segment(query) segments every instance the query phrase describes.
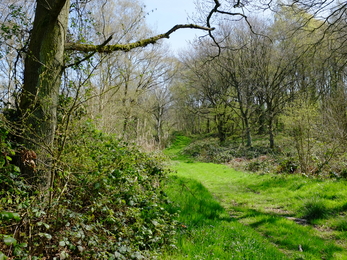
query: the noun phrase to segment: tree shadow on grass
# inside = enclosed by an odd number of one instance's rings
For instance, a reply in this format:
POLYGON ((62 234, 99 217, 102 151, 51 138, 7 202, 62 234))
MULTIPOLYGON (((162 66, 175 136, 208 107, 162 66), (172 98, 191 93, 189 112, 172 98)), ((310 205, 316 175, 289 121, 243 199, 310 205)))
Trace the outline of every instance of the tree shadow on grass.
POLYGON ((207 189, 200 183, 192 179, 170 176, 170 181, 167 188, 170 196, 177 199, 175 203, 170 205, 171 209, 168 212, 179 213, 179 222, 188 227, 187 231, 202 227, 216 227, 224 221, 229 222, 240 222, 255 230, 269 241, 274 244, 288 255, 289 259, 336 259, 334 256, 344 250, 333 242, 316 236, 313 227, 297 224, 294 220, 288 219, 284 216, 277 213, 264 213, 255 209, 250 209, 243 207, 234 207, 235 213, 240 213, 240 216, 230 216, 226 210, 218 203, 207 189))
POLYGON ((335 255, 343 251, 343 248, 338 246, 332 241, 317 236, 313 227, 305 224, 308 222, 298 222, 296 218, 288 218, 275 213, 263 213, 254 209, 242 209, 242 215, 236 219, 256 230, 273 243, 279 246, 279 248, 290 254, 293 259, 336 259, 335 255))

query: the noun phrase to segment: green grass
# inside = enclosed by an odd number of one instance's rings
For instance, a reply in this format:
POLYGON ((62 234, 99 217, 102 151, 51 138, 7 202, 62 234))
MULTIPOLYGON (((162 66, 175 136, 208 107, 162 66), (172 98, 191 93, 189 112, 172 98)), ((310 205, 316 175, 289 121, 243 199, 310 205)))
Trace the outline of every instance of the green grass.
POLYGON ((178 250, 165 254, 163 259, 333 259, 347 259, 347 181, 325 180, 312 179, 297 175, 287 175, 255 174, 236 171, 224 165, 195 162, 185 157, 174 157, 185 146, 182 138, 180 148, 174 144, 171 148, 171 158, 176 159, 172 165, 176 172, 168 188, 169 197, 178 205, 181 211, 179 221, 188 227, 178 230, 178 250), (202 199, 198 196, 205 188, 208 195, 212 197, 202 199), (190 194, 191 198, 189 203, 183 198, 190 194), (264 247, 258 247, 260 242, 264 247), (253 249, 248 245, 254 245, 253 249))
POLYGON ((181 155, 181 150, 192 142, 191 138, 184 136, 176 136, 172 144, 166 150, 165 148, 164 154, 168 156, 173 160, 190 160, 188 161, 192 160, 182 154, 181 155))
POLYGON ((211 259, 272 259, 276 260, 287 259, 279 250, 251 228, 244 225, 229 216, 223 207, 219 204, 202 184, 194 180, 182 177, 171 176, 170 180, 166 187, 166 192, 173 201, 169 210, 172 213, 179 213, 179 228, 177 232, 178 250, 173 250, 162 256, 162 259, 199 259, 204 260, 211 259))
POLYGON ((233 218, 233 220, 246 225, 254 231, 266 238, 267 242, 276 244, 287 255, 288 259, 347 259, 347 250, 339 244, 347 243, 342 232, 347 225, 341 219, 337 221, 335 217, 346 214, 347 193, 346 182, 329 180, 323 181, 311 179, 296 175, 283 176, 273 175, 263 175, 239 172, 225 166, 208 163, 193 163, 175 162, 176 176, 194 179, 203 184, 233 218), (296 224, 295 219, 304 217, 317 226, 296 224), (326 232, 323 227, 328 228, 326 232))

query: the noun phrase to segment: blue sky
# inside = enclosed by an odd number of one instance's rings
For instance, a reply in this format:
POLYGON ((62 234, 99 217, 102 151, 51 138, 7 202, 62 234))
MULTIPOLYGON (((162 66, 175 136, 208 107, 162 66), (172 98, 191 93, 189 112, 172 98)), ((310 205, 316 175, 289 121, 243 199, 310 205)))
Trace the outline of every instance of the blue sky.
MULTIPOLYGON (((152 28, 156 29, 158 33, 162 33, 167 31, 177 24, 183 24, 188 23, 187 19, 195 10, 194 0, 143 0, 143 2, 146 6, 146 11, 150 13, 147 17, 147 21, 152 28)), ((182 29, 177 31, 171 35, 170 39, 166 40, 169 45, 176 51, 183 48, 184 49, 188 47, 187 41, 193 40, 196 36, 201 36, 207 33, 198 30, 186 29, 182 29)))
MULTIPOLYGON (((146 12, 150 13, 146 17, 148 23, 152 29, 156 29, 158 33, 163 33, 167 31, 177 24, 183 24, 192 22, 187 20, 195 11, 195 7, 194 0, 141 0, 146 6, 146 12)), ((171 46, 174 51, 178 51, 181 49, 185 49, 190 47, 187 41, 191 41, 199 36, 207 35, 205 31, 193 29, 181 29, 172 34, 166 42, 171 46)), ((269 18, 271 13, 269 10, 265 11, 254 11, 254 10, 250 12, 254 15, 257 15, 264 18, 269 18)), ((236 12, 243 12, 239 9, 235 9, 236 12)), ((247 9, 244 10, 247 12, 247 9)))

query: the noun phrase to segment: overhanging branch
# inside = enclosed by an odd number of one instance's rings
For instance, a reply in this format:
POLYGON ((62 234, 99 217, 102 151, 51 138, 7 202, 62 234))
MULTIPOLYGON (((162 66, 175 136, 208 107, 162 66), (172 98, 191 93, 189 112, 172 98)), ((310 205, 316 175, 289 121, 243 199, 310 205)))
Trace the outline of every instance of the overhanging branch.
MULTIPOLYGON (((219 0, 214 0, 215 5, 208 15, 206 21, 207 26, 210 27, 211 27, 211 24, 210 24, 213 14, 218 12, 218 8, 221 6, 221 2, 220 4, 219 0)), ((216 40, 212 33, 212 31, 209 31, 209 35, 218 48, 218 56, 220 55, 221 51, 219 44, 216 40)))
POLYGON ((71 50, 83 52, 89 52, 110 53, 116 51, 122 51, 127 52, 135 48, 142 47, 146 47, 147 45, 156 43, 159 39, 169 38, 171 34, 180 29, 188 28, 191 29, 197 29, 207 31, 211 31, 215 28, 205 27, 193 24, 180 24, 175 26, 165 33, 145 39, 137 41, 132 43, 125 44, 103 45, 105 44, 97 45, 89 44, 67 43, 65 45, 65 50, 71 50))
MULTIPOLYGON (((95 51, 94 51, 86 56, 86 57, 72 64, 66 65, 65 68, 70 68, 68 67, 76 66, 92 57, 97 51, 96 49, 95 51)), ((112 34, 105 42, 98 46, 100 47, 100 48, 104 46, 109 42, 110 42, 112 38, 112 34)))

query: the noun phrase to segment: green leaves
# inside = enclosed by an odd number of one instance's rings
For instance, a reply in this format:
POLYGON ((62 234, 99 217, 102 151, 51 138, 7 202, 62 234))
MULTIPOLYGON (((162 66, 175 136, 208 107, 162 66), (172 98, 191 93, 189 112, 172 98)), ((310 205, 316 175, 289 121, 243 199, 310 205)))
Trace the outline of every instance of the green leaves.
POLYGON ((0 250, 0 260, 6 260, 7 258, 0 250))
POLYGON ((22 28, 29 25, 29 19, 27 18, 22 6, 12 4, 8 6, 10 13, 8 14, 8 18, 4 24, 3 22, 0 26, 0 36, 1 36, 6 40, 12 39, 14 35, 15 36, 19 36, 23 31, 22 28))
POLYGON ((38 235, 41 237, 45 238, 49 240, 53 239, 52 238, 52 235, 48 233, 39 233, 38 235))
POLYGON ((14 247, 17 243, 17 240, 14 238, 10 236, 6 235, 4 235, 3 240, 3 241, 5 244, 6 245, 14 245, 14 247))
POLYGON ((21 219, 19 214, 18 213, 8 212, 0 212, 0 220, 13 220, 11 219, 18 221, 21 219))
POLYGON ((41 248, 47 252, 39 256, 50 258, 53 254, 61 259, 77 258, 90 259, 130 259, 139 258, 150 259, 151 251, 158 250, 168 244, 172 243, 172 235, 175 228, 173 217, 164 209, 163 205, 166 201, 166 197, 161 193, 160 184, 166 177, 166 172, 161 165, 160 158, 152 158, 136 149, 125 144, 114 138, 94 129, 92 123, 88 122, 76 129, 76 133, 72 134, 67 141, 65 149, 61 157, 61 169, 57 172, 50 206, 34 193, 25 192, 25 184, 18 175, 8 168, 0 180, 0 185, 4 185, 4 190, 0 192, 0 229, 0 244, 12 248, 6 251, 9 258, 26 259, 30 254, 33 258, 38 256, 37 252, 29 251, 33 248, 41 248), (20 231, 15 234, 16 230, 30 230, 30 239, 27 233, 20 231), (29 248, 26 243, 30 240, 33 246, 29 248))
MULTIPOLYGON (((27 243, 22 243, 18 244, 18 242, 16 239, 9 235, 0 235, 1 236, 3 236, 3 240, 2 238, 3 243, 7 246, 9 246, 13 248, 13 255, 16 256, 21 256, 23 249, 23 248, 27 247, 27 243)), ((0 250, 0 260, 7 259, 7 258, 0 250)))

